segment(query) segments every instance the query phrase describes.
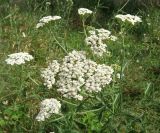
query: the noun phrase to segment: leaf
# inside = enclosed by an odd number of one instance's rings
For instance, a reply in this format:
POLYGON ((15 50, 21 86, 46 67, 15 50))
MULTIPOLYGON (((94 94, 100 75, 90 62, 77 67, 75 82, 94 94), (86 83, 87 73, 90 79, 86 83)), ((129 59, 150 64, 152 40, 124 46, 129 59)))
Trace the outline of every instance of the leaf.
POLYGON ((2 127, 6 125, 6 122, 2 119, 0 119, 0 126, 2 127))

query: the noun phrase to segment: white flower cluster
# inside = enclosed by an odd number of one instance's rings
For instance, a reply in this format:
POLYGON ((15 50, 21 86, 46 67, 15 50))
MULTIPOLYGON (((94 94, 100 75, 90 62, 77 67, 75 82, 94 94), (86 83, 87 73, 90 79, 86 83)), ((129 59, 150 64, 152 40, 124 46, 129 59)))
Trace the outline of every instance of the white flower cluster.
POLYGON ((57 100, 53 98, 49 99, 46 99, 42 101, 40 107, 40 111, 36 117, 36 120, 39 121, 43 121, 47 118, 49 118, 54 112, 54 114, 58 114, 60 111, 61 106, 60 101, 57 100))
POLYGON ((48 67, 44 69, 41 73, 41 75, 44 79, 44 85, 47 86, 48 89, 51 89, 55 82, 55 77, 56 75, 59 71, 59 63, 55 60, 53 60, 52 63, 50 63, 48 67))
MULTIPOLYGON (((112 79, 111 76, 113 72, 113 69, 110 67, 106 65, 99 65, 95 62, 85 58, 87 57, 83 51, 73 51, 67 55, 63 60, 63 62, 59 69, 59 73, 57 74, 58 78, 57 79, 56 86, 58 87, 57 91, 61 93, 64 96, 62 97, 70 98, 74 98, 79 100, 83 100, 83 96, 81 95, 82 89, 83 87, 84 89, 84 91, 92 92, 96 92, 101 91, 101 89, 111 82, 112 79)), ((49 83, 51 84, 55 83, 55 74, 51 74, 48 79, 54 79, 53 82, 49 83)), ((55 69, 50 70, 54 73, 55 69)), ((45 75, 46 77, 48 76, 46 75, 45 75)))
POLYGON ((36 25, 36 28, 39 28, 44 26, 45 24, 51 22, 49 21, 53 21, 61 19, 61 17, 59 16, 47 16, 42 18, 38 21, 40 22, 36 25))
POLYGON ((97 65, 97 67, 93 75, 88 78, 85 85, 86 90, 90 92, 98 92, 102 90, 102 87, 104 87, 112 81, 111 74, 112 76, 113 71, 114 70, 110 67, 103 64, 101 65, 97 65))
POLYGON ((20 53, 15 53, 8 55, 10 57, 5 60, 7 64, 13 65, 16 64, 18 65, 25 64, 26 61, 30 61, 33 60, 33 56, 28 53, 24 52, 18 52, 20 53))
POLYGON ((138 22, 142 22, 142 19, 139 17, 135 15, 126 14, 126 15, 119 14, 114 17, 121 19, 121 21, 125 22, 126 21, 130 22, 132 25, 133 25, 138 22))
POLYGON ((112 35, 110 36, 110 40, 115 41, 118 39, 116 36, 112 35))
POLYGON ((110 34, 112 33, 111 32, 102 28, 101 29, 97 29, 89 31, 90 35, 91 36, 86 37, 85 41, 87 45, 88 45, 92 48, 91 49, 95 55, 102 56, 104 52, 105 54, 106 50, 107 45, 103 42, 108 39, 109 39, 113 41, 116 41, 117 39, 118 38, 114 36, 110 34))
POLYGON ((87 14, 88 16, 88 14, 92 14, 92 11, 86 8, 79 8, 78 10, 78 14, 83 16, 87 14))
POLYGON ((60 69, 59 78, 58 82, 57 80, 58 91, 63 94, 64 97, 71 98, 75 98, 82 101, 83 97, 77 93, 81 91, 81 88, 80 88, 84 83, 85 82, 84 77, 85 70, 84 67, 86 58, 82 51, 81 52, 73 51, 72 53, 68 53, 70 54, 64 58, 63 61, 62 65, 60 69))
POLYGON ((51 2, 48 2, 47 0, 46 4, 47 6, 51 5, 51 2))

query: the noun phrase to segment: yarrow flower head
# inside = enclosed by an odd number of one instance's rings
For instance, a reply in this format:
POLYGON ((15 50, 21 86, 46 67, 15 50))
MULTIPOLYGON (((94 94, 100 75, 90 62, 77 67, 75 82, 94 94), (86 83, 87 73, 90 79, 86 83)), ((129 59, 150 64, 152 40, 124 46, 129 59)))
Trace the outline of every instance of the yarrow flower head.
POLYGON ((47 6, 51 5, 51 2, 48 2, 47 0, 46 4, 47 6))
POLYGON ((46 23, 41 23, 41 22, 37 24, 36 27, 37 29, 44 26, 45 24, 46 23))
POLYGON ((126 15, 119 14, 115 16, 117 18, 124 22, 126 21, 132 23, 130 24, 135 25, 135 23, 142 22, 142 19, 139 17, 135 15, 126 14, 126 15))
POLYGON ((102 28, 100 29, 91 30, 89 31, 90 35, 91 36, 86 37, 85 41, 87 45, 91 47, 91 49, 95 55, 100 56, 101 56, 106 52, 107 52, 106 50, 107 46, 104 42, 105 40, 109 40, 116 41, 117 39, 118 38, 110 34, 112 33, 108 30, 102 28))
POLYGON ((81 90, 81 88, 80 88, 84 83, 85 81, 84 76, 85 70, 82 68, 84 67, 86 58, 84 52, 80 51, 81 52, 73 51, 72 52, 68 54, 69 55, 64 57, 63 62, 60 68, 60 72, 58 76, 59 76, 59 80, 57 81, 58 91, 63 94, 64 97, 69 98, 74 98, 80 100, 84 99, 83 98, 79 93, 81 90))
POLYGON ((112 76, 113 70, 111 67, 107 66, 104 64, 100 65, 97 65, 97 67, 94 74, 88 78, 85 84, 86 90, 90 92, 98 92, 102 90, 102 87, 104 87, 112 81, 111 74, 112 76))
POLYGON ((14 65, 16 64, 17 65, 25 64, 27 60, 28 61, 29 61, 33 60, 33 56, 28 53, 24 52, 18 52, 20 53, 15 53, 8 55, 10 57, 5 60, 7 64, 14 65))
POLYGON ((48 23, 48 22, 61 19, 61 17, 59 16, 47 16, 42 18, 38 21, 40 22, 43 23, 48 23))
POLYGON ((116 36, 112 35, 110 36, 110 40, 115 41, 118 39, 116 36))
POLYGON ((92 14, 92 11, 86 8, 79 8, 78 10, 78 14, 84 16, 84 15, 88 15, 92 14))
POLYGON ((53 60, 52 63, 50 63, 48 67, 43 70, 42 69, 41 75, 44 79, 44 85, 47 86, 48 89, 51 89, 55 82, 55 77, 56 75, 59 71, 59 63, 55 60, 53 60))
POLYGON ((57 100, 53 98, 49 99, 46 99, 42 101, 40 107, 40 111, 36 117, 36 120, 39 121, 43 121, 47 118, 49 118, 54 112, 54 114, 58 114, 59 113, 61 108, 61 104, 60 101, 57 100))
MULTIPOLYGON (((62 97, 70 98, 74 98, 78 100, 83 100, 83 95, 81 94, 82 90, 89 92, 96 92, 101 91, 103 87, 111 82, 112 78, 111 78, 113 71, 114 70, 110 67, 106 65, 102 64, 103 65, 98 65, 97 63, 86 58, 85 52, 83 51, 75 51, 75 50, 70 53, 64 58, 62 63, 59 68, 59 71, 56 76, 57 76, 57 81, 55 81, 55 71, 56 67, 52 67, 55 69, 50 69, 50 72, 45 74, 45 85, 46 83, 48 84, 47 87, 53 86, 54 82, 58 89, 56 90, 59 92, 64 96, 62 97), (48 77, 47 75, 48 73, 48 77)), ((58 71, 58 67, 57 69, 56 73, 58 71)))
POLYGON ((43 26, 51 21, 53 21, 61 19, 61 17, 59 16, 48 16, 44 17, 40 19, 38 25, 37 23, 36 28, 38 28, 43 27, 43 26))

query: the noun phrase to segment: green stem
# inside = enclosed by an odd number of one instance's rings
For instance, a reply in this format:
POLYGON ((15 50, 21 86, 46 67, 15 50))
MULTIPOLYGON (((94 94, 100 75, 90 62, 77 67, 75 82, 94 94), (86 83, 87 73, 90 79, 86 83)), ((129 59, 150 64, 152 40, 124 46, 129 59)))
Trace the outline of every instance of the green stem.
POLYGON ((145 97, 147 97, 150 92, 151 88, 150 90, 151 86, 151 82, 146 84, 148 85, 147 86, 145 92, 144 91, 145 97))
POLYGON ((98 0, 97 5, 96 5, 94 10, 92 22, 91 21, 92 25, 95 21, 96 23, 96 18, 97 10, 100 6, 100 1, 102 0, 98 0))
POLYGON ((85 37, 87 37, 87 34, 85 26, 85 20, 86 19, 82 18, 83 29, 84 31, 85 37))
POLYGON ((55 122, 60 120, 66 117, 64 115, 60 117, 51 121, 51 122, 55 122))
POLYGON ((117 102, 119 98, 119 95, 121 94, 117 94, 113 102, 113 107, 112 105, 113 113, 115 113, 115 112, 116 108, 115 110, 117 103, 117 102))
POLYGON ((125 1, 127 2, 116 12, 118 13, 123 10, 124 7, 128 4, 130 0, 125 1))
POLYGON ((56 38, 54 34, 53 35, 54 39, 56 43, 60 46, 65 53, 68 54, 67 50, 64 48, 56 38))
POLYGON ((38 87, 40 83, 39 83, 29 75, 28 78, 34 83, 35 83, 38 87))
POLYGON ((73 106, 77 106, 77 105, 68 101, 58 98, 59 100, 65 103, 69 104, 73 106))
MULTIPOLYGON (((53 35, 54 40, 63 51, 67 54, 68 54, 68 52, 61 44, 57 39, 55 35, 52 31, 52 30, 49 29, 49 30, 51 34, 52 35, 53 35)), ((50 49, 50 48, 49 47, 49 49, 50 49)))
POLYGON ((20 76, 20 87, 22 90, 23 86, 23 65, 21 65, 20 76))
POLYGON ((125 51, 126 53, 125 48, 125 41, 124 37, 125 39, 124 33, 125 35, 123 27, 121 27, 122 39, 122 47, 121 60, 121 72, 120 79, 122 80, 124 69, 124 65, 123 67, 124 63, 125 57, 125 51))
POLYGON ((25 94, 25 89, 23 85, 24 80, 23 76, 23 72, 24 68, 23 69, 23 64, 19 67, 21 67, 20 74, 20 88, 21 92, 20 92, 23 97, 27 94, 25 94))

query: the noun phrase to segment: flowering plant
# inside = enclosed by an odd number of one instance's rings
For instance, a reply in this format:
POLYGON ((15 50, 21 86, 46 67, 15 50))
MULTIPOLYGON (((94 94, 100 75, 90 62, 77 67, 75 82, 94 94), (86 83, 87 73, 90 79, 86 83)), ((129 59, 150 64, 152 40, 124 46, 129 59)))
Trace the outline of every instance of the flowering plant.
POLYGON ((25 64, 27 60, 28 61, 29 61, 33 60, 33 56, 28 53, 24 52, 20 52, 18 53, 14 53, 7 56, 10 57, 5 60, 7 64, 14 65, 16 64, 17 65, 25 64))
POLYGON ((126 21, 132 24, 133 25, 135 25, 137 23, 142 22, 142 19, 139 17, 135 15, 127 14, 125 15, 119 14, 115 16, 117 18, 124 22, 126 22, 126 21))
POLYGON ((82 89, 88 92, 97 92, 101 91, 104 87, 112 81, 112 78, 113 70, 111 67, 104 64, 100 65, 95 62, 90 60, 86 58, 85 52, 81 51, 73 51, 67 55, 63 60, 62 64, 58 64, 55 60, 43 71, 42 72, 42 76, 44 79, 44 85, 46 85, 50 90, 54 84, 58 87, 57 91, 61 93, 64 97, 69 98, 74 98, 79 100, 83 100, 82 89), (57 81, 55 81, 55 77, 56 77, 58 76, 57 81))
POLYGON ((55 21, 61 19, 61 17, 59 16, 47 16, 45 17, 44 17, 40 19, 38 24, 36 26, 37 29, 44 26, 46 24, 52 21, 55 21))

